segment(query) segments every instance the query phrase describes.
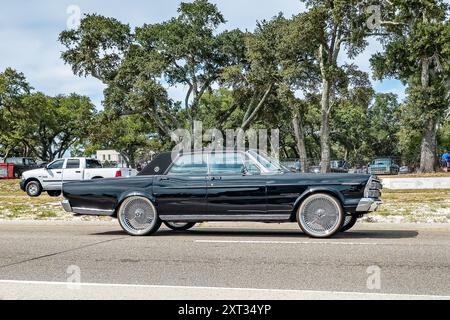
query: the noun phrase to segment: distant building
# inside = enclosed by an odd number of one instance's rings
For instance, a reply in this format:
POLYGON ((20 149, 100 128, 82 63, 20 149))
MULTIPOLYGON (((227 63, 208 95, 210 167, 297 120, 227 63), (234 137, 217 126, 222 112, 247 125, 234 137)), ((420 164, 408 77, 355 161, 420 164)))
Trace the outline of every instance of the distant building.
POLYGON ((97 150, 96 155, 96 157, 102 164, 107 163, 114 163, 120 165, 118 166, 122 166, 126 165, 126 164, 123 158, 120 154, 120 153, 115 150, 97 150))

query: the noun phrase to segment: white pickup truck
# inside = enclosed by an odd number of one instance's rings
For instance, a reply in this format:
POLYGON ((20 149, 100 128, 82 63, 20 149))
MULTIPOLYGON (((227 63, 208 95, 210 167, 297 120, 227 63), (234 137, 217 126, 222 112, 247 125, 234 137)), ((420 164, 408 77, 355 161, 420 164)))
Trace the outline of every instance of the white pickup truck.
POLYGON ((67 182, 94 179, 121 177, 127 177, 136 175, 136 171, 132 169, 122 168, 103 168, 101 164, 98 160, 89 158, 69 158, 65 159, 58 159, 50 163, 44 168, 27 171, 23 173, 20 185, 21 189, 26 192, 31 197, 38 197, 44 190, 51 196, 55 197, 60 196, 63 182, 67 182))

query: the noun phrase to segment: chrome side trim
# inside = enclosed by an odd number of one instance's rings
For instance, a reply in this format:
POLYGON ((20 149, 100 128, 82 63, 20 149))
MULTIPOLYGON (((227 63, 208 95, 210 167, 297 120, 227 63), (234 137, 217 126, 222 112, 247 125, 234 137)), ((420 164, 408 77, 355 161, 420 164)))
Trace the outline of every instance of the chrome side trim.
POLYGON ((356 212, 370 212, 377 211, 380 206, 383 203, 379 200, 370 198, 362 198, 359 202, 359 203, 356 209, 356 212))
POLYGON ((243 215, 160 215, 161 220, 171 222, 179 222, 202 221, 290 221, 290 214, 255 214, 253 215, 247 214, 243 215))
POLYGON ((342 185, 352 186, 356 186, 361 185, 361 183, 355 182, 343 182, 342 185))
POLYGON ((114 210, 95 209, 89 208, 73 207, 72 210, 72 212, 83 215, 105 216, 111 216, 114 214, 114 210))
POLYGON ((68 200, 66 199, 62 201, 61 204, 63 208, 66 212, 73 212, 70 204, 68 200))

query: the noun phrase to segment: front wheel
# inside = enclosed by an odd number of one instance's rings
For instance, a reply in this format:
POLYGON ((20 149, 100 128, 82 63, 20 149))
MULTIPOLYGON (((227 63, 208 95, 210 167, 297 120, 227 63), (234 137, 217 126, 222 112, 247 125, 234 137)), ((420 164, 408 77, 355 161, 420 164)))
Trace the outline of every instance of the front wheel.
POLYGON ((357 215, 353 214, 351 215, 347 215, 345 218, 345 220, 343 226, 340 231, 340 232, 344 232, 350 230, 356 223, 358 218, 357 215))
POLYGON ((333 196, 323 193, 316 194, 313 194, 303 201, 297 212, 297 220, 302 231, 310 237, 319 238, 327 238, 332 236, 341 230, 345 219, 345 214, 339 201, 333 196))
POLYGON ((41 184, 37 181, 34 180, 27 183, 25 189, 28 196, 33 197, 38 197, 42 192, 42 188, 41 184))
POLYGON ((196 223, 194 222, 187 223, 181 222, 164 222, 165 225, 169 228, 175 231, 185 231, 190 229, 196 225, 196 223))
POLYGON ((126 199, 119 208, 118 215, 118 219, 121 226, 124 231, 133 236, 143 236, 155 233, 161 227, 161 221, 153 204, 149 199, 142 197, 135 196, 126 199))

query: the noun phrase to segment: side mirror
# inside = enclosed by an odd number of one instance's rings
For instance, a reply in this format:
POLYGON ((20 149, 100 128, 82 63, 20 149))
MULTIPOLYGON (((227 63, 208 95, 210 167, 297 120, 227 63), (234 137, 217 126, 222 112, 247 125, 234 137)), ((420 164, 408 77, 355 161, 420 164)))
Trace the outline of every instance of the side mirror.
POLYGON ((241 169, 242 176, 243 174, 244 176, 248 174, 248 170, 246 166, 244 164, 241 169))

